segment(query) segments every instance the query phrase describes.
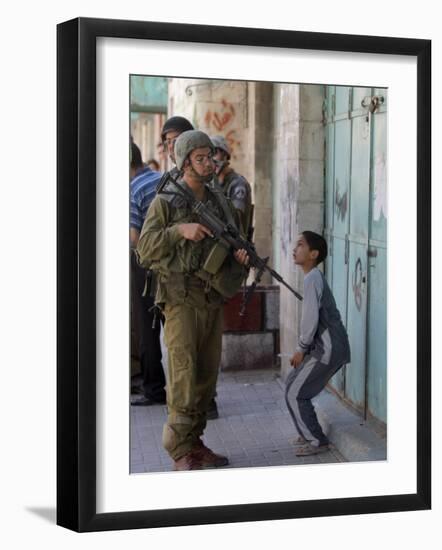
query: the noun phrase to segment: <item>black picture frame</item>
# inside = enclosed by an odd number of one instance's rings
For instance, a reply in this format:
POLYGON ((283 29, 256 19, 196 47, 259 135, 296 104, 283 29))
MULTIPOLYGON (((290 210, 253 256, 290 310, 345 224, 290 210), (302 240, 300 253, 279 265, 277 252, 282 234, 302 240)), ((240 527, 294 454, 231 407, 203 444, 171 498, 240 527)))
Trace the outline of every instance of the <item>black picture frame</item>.
POLYGON ((57 286, 57 524, 78 532, 296 518, 418 510, 430 509, 431 502, 431 255, 431 41, 403 38, 345 35, 277 30, 82 18, 58 24, 57 33, 57 182, 57 286), (416 57, 417 63, 417 308, 417 490, 416 494, 403 494, 367 497, 235 505, 109 513, 96 513, 96 238, 96 41, 98 37, 144 39, 348 52, 391 54, 416 57))

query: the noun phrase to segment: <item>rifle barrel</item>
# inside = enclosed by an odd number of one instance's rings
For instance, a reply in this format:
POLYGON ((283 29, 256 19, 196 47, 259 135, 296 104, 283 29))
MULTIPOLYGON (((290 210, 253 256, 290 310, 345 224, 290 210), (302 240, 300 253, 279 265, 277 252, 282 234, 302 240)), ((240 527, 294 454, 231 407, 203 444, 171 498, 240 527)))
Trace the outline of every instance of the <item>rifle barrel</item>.
POLYGON ((303 297, 296 291, 287 283, 286 283, 284 279, 281 278, 280 282, 288 288, 301 302, 303 299, 303 297))
POLYGON ((216 237, 225 239, 235 250, 242 248, 246 250, 249 256, 250 265, 260 270, 264 269, 270 272, 273 277, 289 289, 298 299, 302 301, 302 296, 291 287, 282 277, 279 273, 267 265, 267 259, 262 259, 255 250, 254 246, 239 235, 233 235, 228 231, 224 231, 224 224, 214 216, 207 212, 203 204, 195 198, 191 192, 180 186, 176 180, 167 171, 163 176, 157 188, 157 192, 161 193, 164 189, 169 180, 172 182, 177 189, 179 194, 187 200, 189 204, 201 217, 209 225, 213 226, 208 228, 216 233, 220 233, 216 237))

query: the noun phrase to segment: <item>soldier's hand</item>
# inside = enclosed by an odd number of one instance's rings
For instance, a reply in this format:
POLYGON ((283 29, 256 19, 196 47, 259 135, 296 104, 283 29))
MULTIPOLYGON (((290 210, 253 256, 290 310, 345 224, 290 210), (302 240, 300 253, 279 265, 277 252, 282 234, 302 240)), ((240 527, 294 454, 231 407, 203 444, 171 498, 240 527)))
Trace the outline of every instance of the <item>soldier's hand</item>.
POLYGON ((207 236, 213 236, 210 230, 206 227, 201 224, 197 223, 186 223, 178 225, 179 232, 185 239, 197 242, 202 240, 207 236))
POLYGON ((249 256, 247 255, 247 251, 244 249, 240 249, 236 251, 235 250, 234 257, 239 264, 246 266, 248 266, 247 265, 249 261, 249 256))

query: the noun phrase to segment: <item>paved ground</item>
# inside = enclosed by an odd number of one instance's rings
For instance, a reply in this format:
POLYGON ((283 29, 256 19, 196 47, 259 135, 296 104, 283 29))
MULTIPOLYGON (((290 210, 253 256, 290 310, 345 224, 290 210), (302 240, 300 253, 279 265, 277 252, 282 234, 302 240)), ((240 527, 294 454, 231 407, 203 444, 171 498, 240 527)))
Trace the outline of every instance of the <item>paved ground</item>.
MULTIPOLYGON (((219 377, 217 402, 219 411, 219 419, 209 421, 204 436, 205 444, 215 451, 228 456, 230 460, 229 468, 345 462, 345 458, 334 448, 329 452, 316 456, 299 458, 295 456, 293 441, 297 436, 296 430, 286 408, 282 387, 276 370, 268 370, 233 372, 222 372, 219 377)), ((166 416, 166 406, 131 407, 131 473, 167 471, 172 470, 172 463, 161 443, 162 429, 166 416)))

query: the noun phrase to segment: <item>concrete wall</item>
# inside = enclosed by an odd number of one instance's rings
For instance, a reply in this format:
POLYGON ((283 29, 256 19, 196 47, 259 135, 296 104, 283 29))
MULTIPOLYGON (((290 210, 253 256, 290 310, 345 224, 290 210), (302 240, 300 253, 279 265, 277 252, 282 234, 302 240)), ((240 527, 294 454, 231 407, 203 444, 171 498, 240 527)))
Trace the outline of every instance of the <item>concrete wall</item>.
MULTIPOLYGON (((252 157, 251 162, 253 188, 254 216, 254 240, 258 253, 263 257, 269 256, 269 263, 273 266, 272 225, 272 190, 274 182, 272 177, 273 141, 273 119, 272 115, 273 95, 273 83, 250 83, 249 88, 249 112, 251 137, 250 141, 253 146, 251 150, 252 157)), ((262 278, 262 282, 268 284, 272 283, 270 275, 266 272, 262 278)))
MULTIPOLYGON (((293 265, 292 253, 297 235, 303 230, 322 232, 324 213, 324 161, 325 139, 322 121, 323 87, 315 85, 275 84, 274 89, 273 118, 274 135, 273 140, 273 166, 272 171, 274 183, 273 190, 273 249, 278 252, 275 256, 275 266, 290 285, 302 293, 303 277, 301 270, 293 265)), ((280 328, 282 376, 286 376, 290 370, 289 359, 284 354, 292 355, 298 338, 301 310, 301 303, 285 288, 281 286, 280 328)))
POLYGON ((190 120, 195 127, 211 135, 223 135, 227 140, 232 151, 231 162, 233 168, 250 180, 252 173, 250 169, 250 134, 248 120, 248 82, 195 79, 169 79, 169 99, 168 116, 177 115, 184 116, 190 120))

